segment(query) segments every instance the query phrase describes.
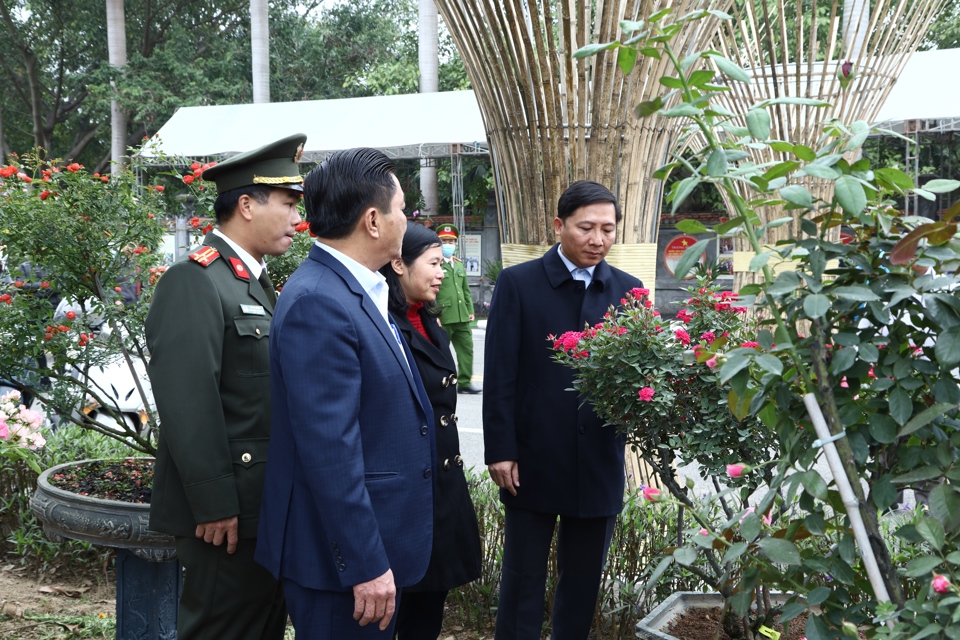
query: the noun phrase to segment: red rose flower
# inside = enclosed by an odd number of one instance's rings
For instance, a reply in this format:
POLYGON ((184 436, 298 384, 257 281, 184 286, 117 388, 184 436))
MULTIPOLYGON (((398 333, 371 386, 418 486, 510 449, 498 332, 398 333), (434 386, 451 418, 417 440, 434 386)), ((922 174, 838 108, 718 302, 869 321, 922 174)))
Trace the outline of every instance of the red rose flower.
POLYGON ((308 222, 306 221, 302 221, 295 227, 295 231, 299 233, 299 232, 303 232, 309 230, 310 226, 308 222))
POLYGON ((0 178, 8 178, 18 173, 18 169, 14 166, 11 165, 0 169, 0 178))
POLYGON ((44 281, 40 283, 40 287, 45 289, 50 287, 51 286, 50 282, 46 281, 44 281))
POLYGON ((200 163, 195 161, 190 166, 191 170, 197 171, 195 170, 200 169, 201 165, 200 163))
POLYGON ((202 229, 202 233, 205 237, 208 233, 214 229, 213 224, 212 223, 207 225, 202 229))
POLYGON ((70 164, 65 167, 68 171, 73 172, 78 172, 83 166, 78 163, 75 162, 70 164))
POLYGON ((677 329, 674 334, 677 340, 678 340, 684 345, 688 345, 691 339, 688 333, 683 329, 677 329))
POLYGON ((8 304, 12 304, 12 296, 9 294, 2 294, 4 295, 0 295, 0 302, 8 304))
POLYGON ((66 313, 66 317, 68 320, 72 320, 76 318, 76 313, 73 311, 69 311, 66 313))
POLYGON ((193 175, 186 175, 182 178, 184 183, 189 185, 189 184, 193 183, 194 179, 195 179, 193 175))
POLYGON ((189 221, 191 226, 196 229, 201 227, 201 222, 199 218, 200 217, 194 216, 189 221))
POLYGON ((52 192, 49 190, 47 190, 46 189, 41 192, 40 192, 39 196, 41 200, 45 200, 50 196, 52 192))
POLYGON ((165 188, 163 185, 158 185, 156 186, 155 187, 155 191, 159 192, 163 192, 165 188))

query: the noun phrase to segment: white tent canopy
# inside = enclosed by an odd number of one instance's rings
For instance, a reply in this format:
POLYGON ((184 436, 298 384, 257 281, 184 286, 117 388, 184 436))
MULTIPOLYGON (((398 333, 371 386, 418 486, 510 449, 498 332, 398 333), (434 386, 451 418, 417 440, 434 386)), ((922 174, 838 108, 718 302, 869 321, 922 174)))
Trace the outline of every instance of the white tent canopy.
POLYGON ((951 81, 953 71, 960 69, 960 48, 917 52, 909 59, 877 116, 876 122, 901 130, 901 122, 908 120, 926 120, 921 129, 947 131, 960 129, 960 86, 951 81))
POLYGON ((337 150, 358 147, 376 148, 395 158, 424 158, 486 152, 486 131, 473 90, 346 99, 254 104, 183 107, 161 128, 154 139, 143 148, 140 155, 147 158, 167 157, 200 158, 232 155, 255 148, 293 133, 304 133, 308 136, 303 160, 317 161, 337 150))

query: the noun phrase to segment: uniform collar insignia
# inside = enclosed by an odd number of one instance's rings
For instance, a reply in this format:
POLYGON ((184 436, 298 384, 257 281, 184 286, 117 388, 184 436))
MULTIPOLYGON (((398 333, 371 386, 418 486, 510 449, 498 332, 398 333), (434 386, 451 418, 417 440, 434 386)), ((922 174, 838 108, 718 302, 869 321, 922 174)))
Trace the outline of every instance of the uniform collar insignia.
POLYGON ((232 267, 237 278, 248 281, 251 279, 249 271, 240 258, 234 257, 229 257, 228 259, 232 267))

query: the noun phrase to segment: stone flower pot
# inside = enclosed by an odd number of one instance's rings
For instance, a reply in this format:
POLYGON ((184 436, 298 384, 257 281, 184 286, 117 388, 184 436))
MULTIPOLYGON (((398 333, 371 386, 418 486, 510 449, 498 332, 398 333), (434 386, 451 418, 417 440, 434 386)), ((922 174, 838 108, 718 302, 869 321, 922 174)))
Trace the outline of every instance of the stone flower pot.
MULTIPOLYGON (((666 632, 667 627, 676 617, 694 609, 710 609, 724 606, 724 599, 722 595, 716 592, 707 593, 695 592, 676 592, 668 597, 636 624, 637 637, 641 640, 677 640, 676 637, 666 632)), ((782 604, 787 600, 787 596, 779 594, 771 594, 771 601, 776 604, 782 604)))
POLYGON ((69 538, 117 549, 116 577, 117 583, 117 640, 176 640, 176 617, 182 582, 182 569, 176 558, 173 537, 149 529, 149 505, 107 500, 81 495, 57 488, 50 483, 50 477, 72 467, 80 467, 92 461, 85 460, 55 466, 46 470, 39 476, 36 490, 30 501, 31 510, 42 523, 47 536, 56 542, 69 538))

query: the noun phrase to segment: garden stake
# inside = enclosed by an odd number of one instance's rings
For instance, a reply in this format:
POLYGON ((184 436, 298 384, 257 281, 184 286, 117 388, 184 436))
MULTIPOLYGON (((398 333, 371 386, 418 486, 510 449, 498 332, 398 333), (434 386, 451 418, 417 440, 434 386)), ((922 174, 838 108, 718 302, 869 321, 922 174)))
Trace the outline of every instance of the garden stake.
MULTIPOLYGON (((814 393, 808 393, 802 397, 819 439, 823 442, 823 447, 830 469, 838 488, 843 503, 845 507, 871 583, 879 603, 891 602, 881 574, 860 513, 858 502, 855 497, 848 478, 845 473, 835 445, 814 393)), ((888 620, 887 624, 892 627, 893 622, 888 620)))

